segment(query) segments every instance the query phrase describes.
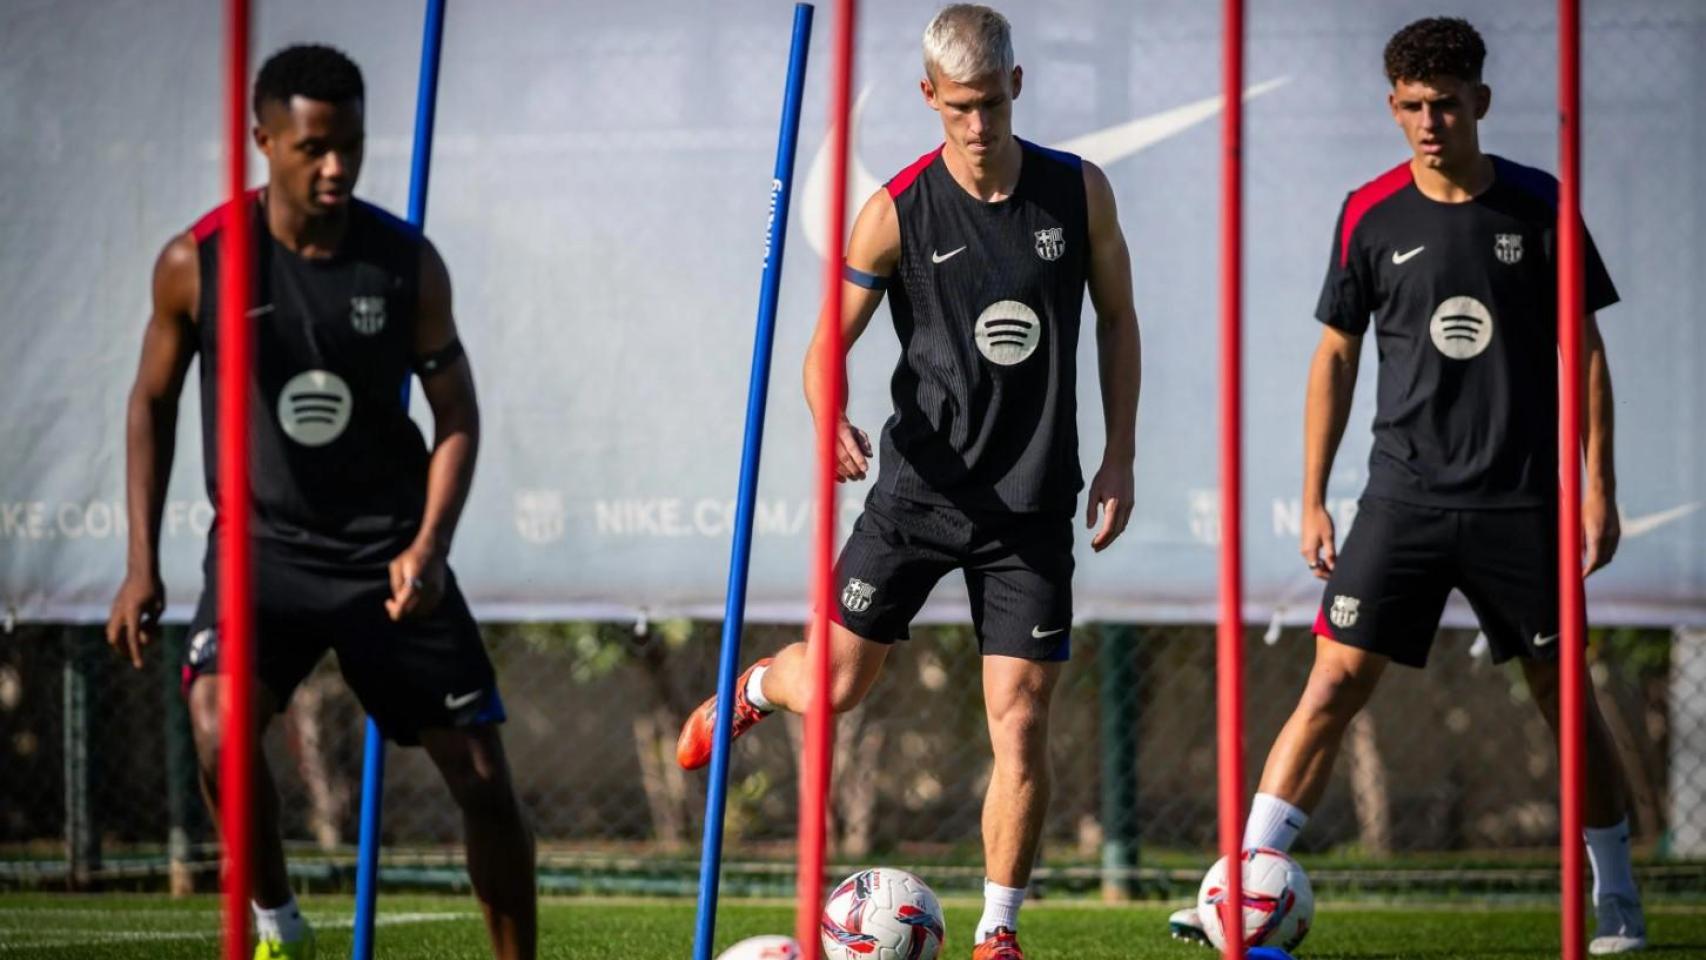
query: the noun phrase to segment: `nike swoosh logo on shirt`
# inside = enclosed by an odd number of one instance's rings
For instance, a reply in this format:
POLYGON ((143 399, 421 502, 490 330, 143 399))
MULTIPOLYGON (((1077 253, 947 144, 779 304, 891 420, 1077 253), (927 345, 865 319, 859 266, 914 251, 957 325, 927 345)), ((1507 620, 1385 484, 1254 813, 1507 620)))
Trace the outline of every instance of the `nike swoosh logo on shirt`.
MULTIPOLYGON (((1075 154, 1103 168, 1177 136, 1221 113, 1224 97, 1215 95, 1074 137, 1053 145, 1055 149, 1075 154)), ((828 250, 831 138, 826 137, 813 157, 800 190, 799 216, 809 246, 822 258, 828 250)), ((850 143, 847 196, 856 210, 884 184, 863 163, 850 143)), ((1243 98, 1246 102, 1267 94, 1289 83, 1291 78, 1283 75, 1245 87, 1243 98)), ((859 95, 851 111, 850 125, 855 132, 871 89, 868 85, 859 95)))
POLYGON ((444 702, 447 709, 456 710, 468 705, 481 696, 483 691, 478 690, 459 696, 446 694, 444 702))
POLYGON ((1045 631, 1041 630, 1040 626, 1034 626, 1031 634, 1033 638, 1042 639, 1065 631, 1068 628, 1061 628, 1045 631))
POLYGON ((933 251, 931 257, 933 264, 940 264, 948 260, 967 249, 967 246, 963 246, 944 254, 939 254, 933 251))
POLYGON ((1395 250, 1392 255, 1392 263, 1395 265, 1401 265, 1411 259, 1423 252, 1426 246, 1418 246, 1417 248, 1401 254, 1395 250))

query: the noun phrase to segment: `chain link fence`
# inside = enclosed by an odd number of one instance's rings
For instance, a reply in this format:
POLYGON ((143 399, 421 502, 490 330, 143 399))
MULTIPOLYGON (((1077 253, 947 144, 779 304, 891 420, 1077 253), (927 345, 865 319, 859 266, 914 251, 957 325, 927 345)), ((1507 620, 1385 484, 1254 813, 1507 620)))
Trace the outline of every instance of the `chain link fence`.
MULTIPOLYGON (((487 637, 511 719, 504 731, 516 779, 541 841, 541 885, 552 890, 669 894, 693 891, 706 775, 681 771, 672 758, 679 721, 714 687, 717 624, 669 620, 661 623, 488 625, 487 637)), ((1348 891, 1543 892, 1556 882, 1557 774, 1554 741, 1514 666, 1496 667, 1477 652, 1472 632, 1445 631, 1427 671, 1394 670, 1347 736, 1333 783, 1296 847, 1322 886, 1348 891)), ((182 631, 173 632, 141 672, 112 657, 91 628, 27 626, 0 637, 0 884, 37 886, 210 885, 218 853, 197 789, 175 658, 182 631)), ((1052 712, 1055 787, 1038 885, 1057 892, 1101 889, 1108 895, 1178 895, 1192 885, 1216 847, 1213 631, 1204 627, 1081 627, 1052 712)), ((972 889, 980 878, 979 814, 990 765, 975 639, 967 627, 936 626, 899 647, 866 704, 838 722, 831 820, 832 856, 838 863, 887 862, 916 867, 945 889, 972 889)), ((1631 820, 1650 890, 1696 891, 1706 850, 1706 633, 1605 630, 1594 633, 1590 673, 1631 783, 1631 820)), ((350 883, 359 794, 363 717, 330 657, 303 685, 264 743, 280 787, 293 866, 304 885, 350 883)), ((731 893, 785 893, 792 879, 800 724, 790 717, 763 725, 736 746, 730 790, 726 882, 731 893)), ((384 797, 385 880, 398 885, 461 885, 460 819, 422 750, 391 750, 384 797)), ((1247 642, 1249 786, 1308 674, 1313 640, 1307 630, 1252 631, 1247 642)), ((750 629, 746 661, 796 637, 795 626, 750 629)))

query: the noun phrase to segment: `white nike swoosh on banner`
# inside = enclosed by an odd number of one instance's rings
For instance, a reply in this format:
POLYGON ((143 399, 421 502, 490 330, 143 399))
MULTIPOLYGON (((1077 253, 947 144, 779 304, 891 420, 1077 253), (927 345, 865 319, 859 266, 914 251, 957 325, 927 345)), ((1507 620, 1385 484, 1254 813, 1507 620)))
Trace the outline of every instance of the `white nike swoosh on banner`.
POLYGON ((1703 506, 1703 502, 1698 501, 1666 510, 1637 517, 1622 516, 1621 525, 1623 540, 1631 539, 1643 536, 1694 513, 1703 506))
MULTIPOLYGON (((1223 97, 1217 95, 1146 117, 1140 118, 1056 144, 1052 148, 1076 154, 1100 166, 1112 164, 1177 135, 1219 114, 1223 106, 1223 97)), ((1290 77, 1279 77, 1246 87, 1243 100, 1248 101, 1273 91, 1290 82, 1290 77)))
MULTIPOLYGON (((1074 153, 1099 166, 1110 165, 1175 136, 1217 115, 1223 107, 1223 97, 1217 95, 1063 141, 1052 148, 1074 153)), ((826 136, 813 158, 801 188, 800 220, 808 245, 822 258, 828 249, 828 195, 830 175, 830 139, 826 136)), ((850 120, 854 134, 849 143, 848 198, 850 209, 857 211, 883 183, 862 164, 856 146, 860 117, 872 89, 869 85, 861 91, 853 107, 850 120)), ((1290 78, 1282 76, 1246 87, 1243 99, 1247 101, 1266 94, 1290 82, 1290 78)))
MULTIPOLYGON (((800 219, 808 244, 820 258, 825 256, 828 246, 828 194, 830 186, 830 137, 826 135, 812 160, 801 188, 800 219)), ((850 140, 847 193, 850 210, 857 211, 882 184, 861 162, 855 143, 850 140)), ((860 93, 851 110, 850 121, 856 139, 860 118, 872 89, 867 85, 860 93)))

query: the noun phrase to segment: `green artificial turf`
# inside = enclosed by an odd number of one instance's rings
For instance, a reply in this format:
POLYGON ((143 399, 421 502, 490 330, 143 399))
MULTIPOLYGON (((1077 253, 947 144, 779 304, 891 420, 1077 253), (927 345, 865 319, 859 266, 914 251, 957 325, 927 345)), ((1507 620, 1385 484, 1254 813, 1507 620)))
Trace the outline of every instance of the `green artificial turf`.
MULTIPOLYGON (((217 957, 218 900, 207 895, 176 901, 163 896, 0 895, 0 956, 64 960, 172 960, 217 957)), ((1298 952, 1299 958, 1463 958, 1509 960, 1558 956, 1556 914, 1543 909, 1477 909, 1472 906, 1432 904, 1404 907, 1325 904, 1317 913, 1315 929, 1298 952)), ((680 960, 689 957, 695 905, 679 900, 546 899, 541 905, 541 957, 587 960, 680 960)), ((1169 940, 1164 929, 1168 908, 1152 905, 1113 907, 1083 902, 1045 901, 1025 907, 1022 937, 1030 960, 1213 960, 1210 950, 1169 940)), ((472 960, 489 956, 474 902, 462 897, 389 895, 382 897, 377 955, 384 960, 472 960)), ((1706 911, 1698 907, 1657 907, 1649 917, 1651 947, 1645 956, 1706 959, 1706 911)), ((758 933, 791 933, 792 911, 786 904, 725 901, 720 917, 718 947, 758 933)), ((320 960, 341 960, 349 955, 352 900, 331 896, 304 898, 303 909, 319 930, 320 960)), ((968 958, 978 909, 973 901, 951 901, 947 913, 947 958, 968 958)))

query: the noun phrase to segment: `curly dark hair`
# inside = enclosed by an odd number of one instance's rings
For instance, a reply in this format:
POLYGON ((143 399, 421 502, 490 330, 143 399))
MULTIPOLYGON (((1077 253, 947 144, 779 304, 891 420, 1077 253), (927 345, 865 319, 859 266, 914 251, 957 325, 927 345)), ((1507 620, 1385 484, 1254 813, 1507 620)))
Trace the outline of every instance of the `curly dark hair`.
POLYGON ((1422 81, 1441 76, 1449 76, 1468 81, 1480 81, 1487 49, 1480 35, 1467 20, 1451 17, 1434 17, 1416 21, 1402 28, 1389 40, 1384 53, 1385 71, 1390 82, 1395 85, 1402 81, 1422 81))
POLYGON ((269 57, 258 73, 253 93, 253 107, 258 119, 264 103, 275 102, 287 105, 294 95, 333 104, 364 99, 364 84, 360 68, 344 53, 329 46, 314 44, 288 46, 269 57))

